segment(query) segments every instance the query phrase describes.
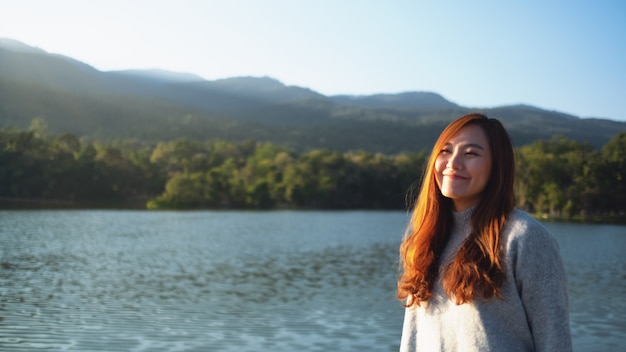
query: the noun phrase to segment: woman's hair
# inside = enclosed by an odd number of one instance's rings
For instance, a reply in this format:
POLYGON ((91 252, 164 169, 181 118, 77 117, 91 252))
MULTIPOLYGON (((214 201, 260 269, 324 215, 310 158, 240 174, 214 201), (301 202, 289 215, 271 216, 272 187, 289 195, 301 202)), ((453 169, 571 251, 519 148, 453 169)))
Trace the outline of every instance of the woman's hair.
POLYGON ((474 113, 463 116, 449 124, 442 132, 435 144, 425 169, 420 191, 400 249, 400 260, 403 271, 398 281, 398 298, 405 301, 406 306, 418 305, 431 297, 433 286, 438 277, 441 254, 447 243, 453 221, 452 200, 443 196, 436 181, 435 162, 439 153, 447 142, 464 127, 472 125, 479 126, 486 134, 491 153, 492 165, 490 176, 481 198, 471 216, 472 231, 462 245, 455 257, 443 272, 443 288, 448 295, 455 298, 457 304, 467 303, 480 295, 486 299, 496 296, 501 298, 501 287, 505 274, 501 252, 500 234, 508 216, 515 206, 514 186, 515 164, 513 148, 507 132, 498 120, 474 113))

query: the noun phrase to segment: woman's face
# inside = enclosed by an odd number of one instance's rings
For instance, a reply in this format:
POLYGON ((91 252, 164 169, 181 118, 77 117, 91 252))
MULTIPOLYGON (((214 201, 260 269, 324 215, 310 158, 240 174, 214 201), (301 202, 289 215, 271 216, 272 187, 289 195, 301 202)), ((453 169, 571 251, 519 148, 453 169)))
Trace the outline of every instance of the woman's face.
POLYGON ((490 176, 492 164, 491 152, 486 134, 480 126, 470 125, 463 128, 445 143, 438 155, 435 162, 436 181, 443 195, 453 201, 454 210, 458 212, 463 211, 477 204, 481 198, 490 176))

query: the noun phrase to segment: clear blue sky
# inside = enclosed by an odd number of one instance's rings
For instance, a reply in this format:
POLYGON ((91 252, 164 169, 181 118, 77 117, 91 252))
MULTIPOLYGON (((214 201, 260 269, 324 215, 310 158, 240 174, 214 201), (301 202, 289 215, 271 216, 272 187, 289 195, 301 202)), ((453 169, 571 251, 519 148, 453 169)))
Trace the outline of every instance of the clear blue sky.
POLYGON ((531 0, 527 1, 343 0, 123 0, 0 0, 0 37, 15 39, 50 52, 73 57, 103 71, 144 68, 155 68, 194 73, 210 80, 239 76, 270 76, 286 84, 306 87, 326 95, 389 93, 408 91, 433 91, 460 105, 478 108, 523 103, 584 117, 601 117, 626 121, 626 0, 531 0))

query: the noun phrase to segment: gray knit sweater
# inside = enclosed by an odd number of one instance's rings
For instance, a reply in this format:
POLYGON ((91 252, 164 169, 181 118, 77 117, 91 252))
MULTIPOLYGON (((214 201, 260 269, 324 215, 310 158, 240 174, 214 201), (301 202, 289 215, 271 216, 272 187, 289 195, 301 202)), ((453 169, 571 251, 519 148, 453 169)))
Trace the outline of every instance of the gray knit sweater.
MULTIPOLYGON (((568 312, 568 306, 565 275, 557 242, 541 224, 526 213, 516 209, 512 213, 502 234, 503 238, 506 276, 502 286, 503 299, 495 298, 487 300, 479 298, 470 303, 456 305, 455 300, 444 294, 440 280, 435 286, 432 297, 419 307, 406 308, 400 351, 482 351, 572 351, 568 312)), ((449 242, 442 255, 442 269, 452 259, 471 230, 470 220, 473 209, 454 214, 454 224, 449 242)))

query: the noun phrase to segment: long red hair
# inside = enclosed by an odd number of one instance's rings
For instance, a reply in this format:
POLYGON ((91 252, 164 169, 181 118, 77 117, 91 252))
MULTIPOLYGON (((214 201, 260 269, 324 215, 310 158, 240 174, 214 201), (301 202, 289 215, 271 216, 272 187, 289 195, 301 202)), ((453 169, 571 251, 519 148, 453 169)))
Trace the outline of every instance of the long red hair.
POLYGON ((433 286, 438 279, 441 254, 447 244, 453 220, 453 210, 451 200, 443 196, 437 184, 434 165, 439 152, 448 141, 463 128, 470 125, 480 126, 486 134, 491 149, 492 165, 490 177, 479 203, 474 210, 471 217, 472 231, 462 245, 455 257, 443 272, 443 288, 448 295, 455 298, 457 305, 469 302, 480 296, 488 299, 494 296, 501 297, 501 287, 505 274, 501 249, 500 234, 508 216, 515 206, 514 186, 515 164, 513 148, 507 132, 498 120, 474 113, 463 116, 452 122, 444 129, 434 146, 425 169, 419 194, 400 249, 400 258, 402 273, 398 281, 398 298, 404 301, 406 306, 419 305, 431 297, 433 286))

